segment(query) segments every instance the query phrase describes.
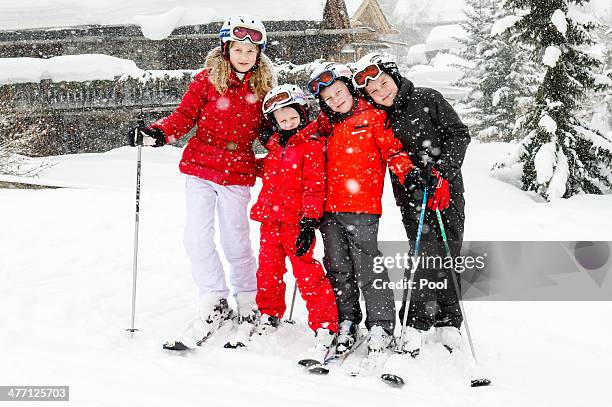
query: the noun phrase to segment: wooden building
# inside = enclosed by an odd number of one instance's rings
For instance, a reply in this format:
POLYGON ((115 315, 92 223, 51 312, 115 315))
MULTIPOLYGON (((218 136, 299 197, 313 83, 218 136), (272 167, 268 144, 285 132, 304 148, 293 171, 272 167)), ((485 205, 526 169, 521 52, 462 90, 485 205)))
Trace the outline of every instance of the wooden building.
MULTIPOLYGON (((36 83, 14 83, 0 86, 0 140, 35 133, 46 139, 36 151, 25 151, 34 155, 102 151, 124 145, 126 131, 141 114, 147 122, 170 113, 178 103, 192 76, 186 73, 182 76, 157 77, 147 81, 131 80, 99 80, 80 82, 53 82, 47 79, 36 83)), ((139 68, 146 70, 199 70, 208 51, 219 43, 218 34, 220 21, 178 27, 166 38, 156 41, 146 38, 139 26, 127 24, 89 25, 66 27, 15 29, 0 31, 0 58, 30 57, 35 58, 49 58, 62 55, 103 54, 134 61, 139 68)), ((264 21, 269 34, 269 45, 265 53, 274 61, 288 61, 297 65, 321 59, 349 62, 374 49, 383 49, 388 46, 380 36, 394 32, 376 0, 326 0, 319 19, 264 21)), ((304 87, 306 78, 304 71, 301 76, 292 78, 304 87)))

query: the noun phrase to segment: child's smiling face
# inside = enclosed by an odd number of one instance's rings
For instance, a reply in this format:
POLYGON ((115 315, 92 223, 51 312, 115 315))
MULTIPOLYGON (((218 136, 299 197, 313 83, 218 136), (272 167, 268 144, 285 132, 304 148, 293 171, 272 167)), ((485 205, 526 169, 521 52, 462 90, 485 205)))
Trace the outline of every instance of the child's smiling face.
POLYGON ((389 74, 383 73, 380 77, 374 80, 368 80, 365 90, 376 103, 380 105, 389 107, 393 105, 396 96, 398 92, 398 88, 395 82, 389 74))
POLYGON ((342 114, 347 113, 353 108, 353 97, 345 83, 341 80, 336 80, 333 84, 322 89, 320 93, 322 99, 334 112, 342 114))

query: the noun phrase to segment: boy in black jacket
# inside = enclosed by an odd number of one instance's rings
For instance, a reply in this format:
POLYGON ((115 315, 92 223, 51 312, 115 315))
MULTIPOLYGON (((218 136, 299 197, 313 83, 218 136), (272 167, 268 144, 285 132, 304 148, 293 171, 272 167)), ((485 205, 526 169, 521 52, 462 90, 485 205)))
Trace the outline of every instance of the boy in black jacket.
MULTIPOLYGON (((375 107, 388 111, 388 123, 392 128, 396 137, 400 139, 416 167, 406 177, 404 185, 391 173, 391 178, 396 201, 401 211, 403 223, 412 248, 416 240, 424 188, 427 187, 428 200, 421 240, 420 255, 432 258, 438 257, 444 259, 446 255, 441 231, 435 211, 440 209, 452 258, 460 254, 464 228, 464 190, 461 168, 470 137, 467 126, 463 124, 455 111, 439 92, 428 88, 416 88, 411 81, 401 76, 394 61, 378 54, 368 54, 358 61, 353 79, 353 83, 375 107)), ((404 336, 403 350, 414 356, 418 355, 425 332, 435 326, 433 340, 441 343, 450 350, 460 347, 463 343, 459 330, 463 319, 454 285, 450 276, 451 269, 440 267, 440 261, 437 265, 418 268, 413 280, 418 281, 422 278, 432 281, 446 282, 446 288, 437 290, 421 290, 413 292, 408 313, 408 327, 404 336)), ((405 301, 400 310, 400 318, 404 317, 405 301)))

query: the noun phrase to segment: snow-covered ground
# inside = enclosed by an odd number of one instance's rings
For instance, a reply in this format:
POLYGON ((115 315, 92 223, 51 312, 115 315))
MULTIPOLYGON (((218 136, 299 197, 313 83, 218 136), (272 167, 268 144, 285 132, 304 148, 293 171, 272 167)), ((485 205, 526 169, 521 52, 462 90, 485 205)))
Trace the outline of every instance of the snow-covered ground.
MULTIPOLYGON (((484 406, 609 406, 609 379, 612 302, 469 302, 465 305, 483 370, 493 381, 492 387, 475 389, 468 387, 461 369, 437 346, 424 347, 421 360, 405 367, 410 374, 403 389, 391 389, 374 377, 352 378, 337 369, 325 377, 308 375, 295 365, 296 354, 309 345, 304 303, 297 299, 297 325, 283 327, 269 343, 260 343, 248 351, 223 350, 220 339, 187 356, 168 355, 160 347, 195 314, 195 291, 182 245, 184 214, 184 180, 177 167, 181 150, 171 147, 143 150, 140 249, 136 326, 141 331, 131 340, 125 333, 130 321, 136 150, 127 147, 105 153, 56 157, 57 164, 42 175, 43 179, 73 184, 75 188, 32 190, 0 190, 0 309, 3 321, 0 336, 0 385, 70 385, 70 406, 144 405, 149 406, 257 405, 330 406, 484 406)), ((463 167, 467 189, 465 240, 612 240, 612 196, 579 196, 546 204, 518 189, 489 176, 488 169, 511 146, 503 143, 471 144, 463 167)), ((380 240, 405 240, 400 217, 387 182, 380 240)), ((254 250, 258 248, 258 224, 251 224, 254 250)), ((288 287, 292 289, 292 276, 287 275, 288 287)), ((316 254, 322 256, 320 239, 316 254)), ((259 182, 253 190, 254 198, 260 187, 259 182)))

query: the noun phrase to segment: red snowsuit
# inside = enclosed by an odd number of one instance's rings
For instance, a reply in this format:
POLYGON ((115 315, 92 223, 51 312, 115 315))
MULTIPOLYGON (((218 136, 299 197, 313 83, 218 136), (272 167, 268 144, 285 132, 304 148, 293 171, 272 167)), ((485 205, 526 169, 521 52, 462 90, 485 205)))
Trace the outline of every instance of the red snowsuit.
POLYGON ((292 265, 294 276, 309 313, 309 327, 315 331, 322 327, 334 332, 338 330, 337 308, 334 293, 320 263, 313 258, 314 243, 308 252, 299 258, 296 254, 295 243, 300 231, 299 222, 302 217, 318 219, 322 216, 325 196, 325 140, 317 136, 317 123, 312 123, 291 137, 284 148, 279 143, 279 134, 274 134, 265 146, 270 151, 263 161, 263 185, 257 201, 251 210, 251 219, 262 222, 259 257, 259 267, 257 273, 257 305, 262 314, 267 314, 281 318, 285 311, 285 284, 282 278, 286 271, 284 259, 288 256, 292 265))
POLYGON ((179 168, 182 173, 198 177, 222 185, 238 185, 253 186, 256 178, 255 157, 252 148, 252 143, 258 135, 263 121, 261 110, 262 101, 249 89, 249 71, 242 81, 232 72, 229 89, 224 95, 219 94, 210 80, 208 70, 203 70, 195 76, 178 107, 170 116, 161 119, 150 126, 161 129, 166 135, 168 142, 172 142, 184 135, 197 123, 196 135, 190 139, 183 153, 179 168))

